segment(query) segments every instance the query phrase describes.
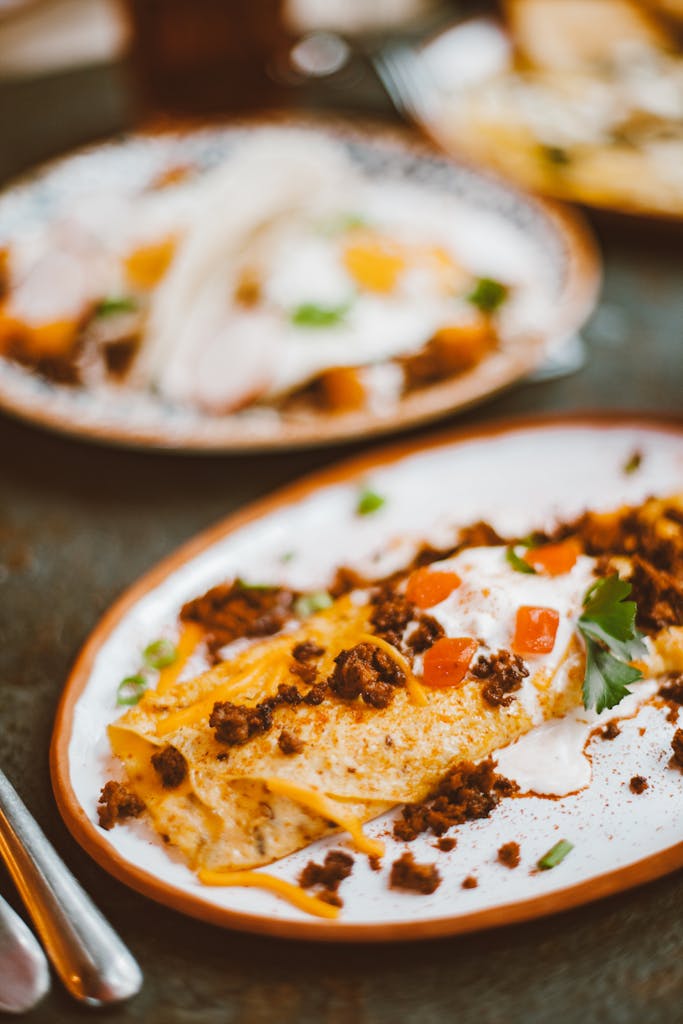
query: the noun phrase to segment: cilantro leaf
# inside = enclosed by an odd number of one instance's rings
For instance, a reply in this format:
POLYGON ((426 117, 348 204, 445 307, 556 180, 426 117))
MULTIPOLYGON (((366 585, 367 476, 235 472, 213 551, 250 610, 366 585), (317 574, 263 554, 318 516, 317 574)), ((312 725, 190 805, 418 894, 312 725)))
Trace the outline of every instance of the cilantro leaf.
POLYGON ((615 655, 627 660, 646 652, 642 634, 636 629, 635 622, 637 607, 635 602, 624 600, 631 592, 631 585, 616 574, 596 581, 586 594, 584 600, 584 610, 579 620, 579 627, 585 635, 604 644, 615 655))
POLYGON ((510 566, 516 571, 527 574, 536 574, 536 570, 527 562, 516 553, 515 545, 511 545, 506 548, 505 557, 510 566))
POLYGON ((466 297, 469 302, 484 313, 494 313, 508 297, 509 288, 493 278, 479 278, 472 290, 466 297))
POLYGON ((583 604, 584 610, 578 621, 578 628, 586 642, 586 668, 583 687, 584 708, 595 708, 597 712, 616 706, 630 692, 628 686, 642 677, 642 673, 628 663, 632 658, 646 651, 642 635, 635 626, 637 607, 635 602, 624 600, 631 592, 631 585, 614 574, 594 582, 586 593, 583 604))
POLYGON ((617 659, 607 650, 597 645, 594 641, 586 639, 587 659, 583 688, 584 707, 589 708, 594 707, 597 713, 617 706, 630 692, 629 685, 642 677, 642 673, 624 661, 617 659))
POLYGON ((343 321, 349 309, 349 303, 334 307, 325 307, 312 302, 299 305, 291 314, 290 319, 294 325, 306 327, 317 328, 336 326, 343 321))
POLYGON ((126 296, 113 296, 102 299, 95 308, 95 316, 100 317, 106 317, 124 313, 135 312, 138 308, 138 303, 134 298, 126 296))

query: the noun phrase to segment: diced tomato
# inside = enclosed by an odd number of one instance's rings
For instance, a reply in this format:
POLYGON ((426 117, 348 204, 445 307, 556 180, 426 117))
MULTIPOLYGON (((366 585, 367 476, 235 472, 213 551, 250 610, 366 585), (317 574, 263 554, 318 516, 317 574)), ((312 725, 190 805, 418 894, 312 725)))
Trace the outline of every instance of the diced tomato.
POLYGON ((462 683, 472 659, 478 648, 478 642, 470 638, 444 638, 436 641, 434 645, 425 652, 423 666, 423 683, 427 686, 440 688, 456 686, 462 683))
POLYGON ((554 576, 565 574, 573 568, 582 549, 577 540, 572 538, 559 543, 546 544, 526 551, 522 558, 539 573, 554 576))
POLYGON ((559 613, 553 609, 544 607, 522 606, 517 611, 515 630, 512 646, 514 652, 521 655, 546 654, 553 650, 559 622, 559 613))
POLYGON ((410 575, 406 590, 406 596, 408 600, 423 609, 431 607, 446 599, 462 582, 459 576, 453 572, 445 572, 431 571, 425 567, 417 570, 410 575))

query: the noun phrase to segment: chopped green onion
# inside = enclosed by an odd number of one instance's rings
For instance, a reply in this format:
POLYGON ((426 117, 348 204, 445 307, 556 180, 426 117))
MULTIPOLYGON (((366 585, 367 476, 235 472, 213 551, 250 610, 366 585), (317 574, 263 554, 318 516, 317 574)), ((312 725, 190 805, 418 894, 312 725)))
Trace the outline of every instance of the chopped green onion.
POLYGON ((293 549, 289 551, 285 552, 280 556, 280 563, 286 564, 292 561, 295 557, 296 553, 293 549))
POLYGON ((247 582, 243 577, 235 577, 233 584, 236 587, 247 590, 271 590, 275 589, 273 585, 269 583, 253 583, 247 582))
POLYGON ((135 706, 140 700, 147 687, 147 683, 145 679, 142 675, 135 675, 124 678, 117 688, 117 705, 122 706, 135 706))
POLYGON ((349 303, 334 307, 325 307, 312 302, 302 304, 292 311, 290 318, 293 325, 316 328, 335 326, 343 321, 349 309, 349 303))
POLYGON ((105 317, 122 313, 135 312, 138 307, 137 301, 131 297, 109 297, 101 300, 98 304, 95 310, 95 316, 100 317, 105 317))
POLYGON ((369 515, 380 509, 384 505, 386 501, 384 497, 370 489, 364 489, 360 494, 357 501, 356 509, 357 515, 369 515))
POLYGON ((640 451, 636 450, 631 455, 624 465, 623 470, 624 474, 630 475, 638 470, 642 463, 643 457, 640 451))
POLYGON ((515 545, 511 545, 506 548, 505 556, 507 561, 513 569, 519 572, 529 574, 536 574, 536 570, 527 562, 516 553, 515 545))
POLYGON ((329 607, 333 604, 333 600, 330 594, 324 591, 301 595, 294 603, 294 612, 298 618, 305 618, 315 613, 323 610, 329 607))
POLYGON ((466 297, 468 301, 482 312, 487 313, 493 313, 500 307, 507 298, 509 289, 501 283, 491 278, 480 278, 472 290, 466 297))
POLYGON ((177 650, 173 643, 168 639, 162 638, 149 644, 143 652, 143 657, 146 664, 153 669, 162 669, 172 664, 177 659, 177 650))
POLYGON ((537 867, 541 870, 549 870, 560 864, 575 846, 567 839, 562 839, 557 843, 541 857, 537 863, 537 867))

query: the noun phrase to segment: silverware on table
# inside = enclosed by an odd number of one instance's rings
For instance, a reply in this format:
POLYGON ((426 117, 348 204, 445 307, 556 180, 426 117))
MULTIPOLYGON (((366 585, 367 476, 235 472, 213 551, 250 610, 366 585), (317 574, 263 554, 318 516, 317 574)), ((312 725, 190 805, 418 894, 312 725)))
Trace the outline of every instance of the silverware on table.
POLYGON ((49 958, 66 988, 76 999, 93 1006, 116 1003, 131 997, 139 991, 143 980, 140 968, 126 947, 63 863, 4 775, 0 771, 0 855, 5 863, 25 904, 49 958))
POLYGON ((50 977, 48 964, 44 954, 33 934, 22 920, 2 897, 0 897, 0 1012, 11 1013, 21 1013, 30 1010, 45 996, 50 986, 50 977))

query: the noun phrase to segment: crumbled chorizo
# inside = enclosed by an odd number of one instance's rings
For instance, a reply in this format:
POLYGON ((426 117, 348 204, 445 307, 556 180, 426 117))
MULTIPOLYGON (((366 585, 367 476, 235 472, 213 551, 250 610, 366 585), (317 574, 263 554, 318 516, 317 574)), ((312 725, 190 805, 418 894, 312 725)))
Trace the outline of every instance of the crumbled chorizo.
POLYGON ((154 753, 151 757, 152 766, 159 775, 163 787, 169 789, 177 788, 185 779, 187 775, 187 762, 181 752, 171 745, 167 745, 161 750, 154 753))
POLYGON ((631 792, 637 795, 642 794, 648 787, 648 783, 645 777, 637 775, 630 778, 629 787, 631 792))
POLYGON ((327 853, 324 862, 320 864, 310 861, 306 864, 299 876, 299 885, 304 888, 310 888, 316 886, 321 886, 332 893, 337 891, 342 881, 348 877, 352 872, 354 864, 354 858, 349 854, 341 850, 332 850, 327 853))
POLYGON ((501 845, 497 853, 497 858, 500 863, 511 869, 516 868, 520 862, 520 847, 517 842, 513 841, 501 845))
POLYGON ((406 852, 392 864, 389 880, 389 888, 407 890, 426 895, 433 893, 441 883, 441 875, 434 864, 421 864, 416 862, 412 853, 406 852))
POLYGON ((682 770, 683 770, 683 728, 678 728, 674 734, 671 745, 673 752, 672 762, 682 770))
POLYGON ((396 838, 410 842, 419 834, 430 830, 438 836, 443 835, 451 826, 461 824, 466 821, 488 817, 503 797, 511 795, 516 789, 516 785, 495 772, 491 758, 476 765, 471 762, 463 762, 448 773, 441 781, 434 794, 423 803, 406 805, 402 810, 400 819, 395 822, 393 831, 396 838))
POLYGON ((506 649, 502 649, 488 657, 481 655, 471 668, 471 672, 475 677, 487 681, 482 689, 482 697, 489 705, 506 707, 510 705, 513 699, 512 694, 521 687, 523 679, 529 676, 529 670, 522 659, 517 655, 506 649))
POLYGON ((230 746, 244 745, 251 737, 267 732, 272 726, 272 713, 270 709, 261 705, 252 708, 238 705, 228 702, 215 702, 209 718, 209 726, 215 730, 216 739, 220 742, 230 746))
POLYGON ((141 799, 123 784, 112 780, 106 783, 102 789, 99 797, 97 809, 100 826, 106 830, 112 829, 117 822, 130 818, 138 817, 144 811, 145 806, 141 799))
POLYGON ((210 652, 215 656, 222 647, 238 638, 267 636, 278 632, 292 615, 292 608, 297 596, 291 589, 280 587, 250 587, 237 580, 230 584, 222 584, 212 588, 200 597, 186 603, 180 611, 181 621, 198 621, 207 631, 207 644, 210 652))
POLYGON ((351 648, 342 650, 335 659, 335 667, 328 681, 331 691, 344 700, 354 700, 360 696, 368 704, 376 708, 385 708, 392 700, 395 688, 405 686, 405 673, 390 656, 370 642, 363 642, 351 648))
POLYGON ((607 723, 599 733, 602 740, 609 741, 614 740, 620 733, 620 728, 616 720, 612 719, 607 723))
POLYGON ((406 599, 404 595, 382 589, 378 594, 373 596, 372 601, 374 607, 370 617, 370 621, 375 633, 394 646, 400 648, 404 632, 409 623, 416 618, 416 610, 414 605, 406 599))
POLYGON ((411 631, 405 642, 406 646, 415 654, 422 653, 428 649, 439 639, 444 636, 444 630, 440 623, 430 615, 422 615, 419 619, 416 628, 411 631))
POLYGON ((287 730, 282 730, 278 739, 278 746, 282 753, 286 755, 294 755, 300 753, 304 747, 303 741, 287 730))
POLYGON ((478 887, 478 881, 476 877, 472 875, 470 875, 465 878, 461 884, 463 889, 472 889, 478 887))
POLYGON ((442 837, 438 839, 436 844, 439 850, 443 852, 450 852, 455 848, 457 844, 457 840, 453 837, 442 837))

